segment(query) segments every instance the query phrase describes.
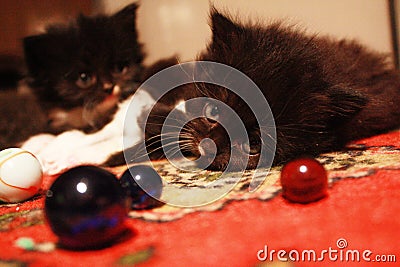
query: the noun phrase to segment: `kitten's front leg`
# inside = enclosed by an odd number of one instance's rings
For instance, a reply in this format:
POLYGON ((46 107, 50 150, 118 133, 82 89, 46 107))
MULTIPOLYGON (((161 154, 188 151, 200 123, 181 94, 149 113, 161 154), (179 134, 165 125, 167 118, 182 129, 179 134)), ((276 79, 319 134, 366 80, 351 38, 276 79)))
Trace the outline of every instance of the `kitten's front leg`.
POLYGON ((58 108, 51 109, 49 112, 48 118, 48 122, 51 129, 57 132, 59 132, 62 130, 76 128, 83 128, 87 123, 83 118, 82 113, 83 115, 83 107, 77 107, 67 111, 67 110, 64 109, 58 108))
POLYGON ((109 167, 141 162, 149 160, 159 159, 163 157, 161 146, 161 134, 162 126, 166 117, 171 110, 169 106, 162 104, 156 104, 153 110, 148 116, 147 111, 140 115, 138 119, 138 124, 145 135, 144 140, 135 143, 131 146, 123 149, 125 151, 120 151, 110 156, 103 165, 109 167))
POLYGON ((26 150, 30 152, 35 155, 39 155, 49 144, 55 140, 56 136, 51 134, 40 134, 32 137, 23 143, 21 148, 26 150))
MULTIPOLYGON (((138 123, 141 127, 141 129, 145 134, 144 141, 137 142, 132 146, 127 148, 122 152, 117 152, 108 158, 104 165, 107 166, 115 166, 143 162, 150 160, 159 160, 165 158, 163 143, 161 141, 163 128, 165 125, 165 121, 167 117, 176 107, 162 103, 157 103, 149 114, 145 113, 138 117, 138 123)), ((178 124, 175 128, 173 125, 168 125, 173 129, 178 129, 180 121, 184 121, 186 116, 181 110, 177 110, 173 119, 170 119, 169 122, 175 122, 178 124)), ((179 135, 179 130, 175 133, 168 133, 169 136, 176 134, 177 139, 179 135)), ((171 140, 171 138, 167 138, 166 143, 168 143, 168 139, 171 140)))
POLYGON ((40 136, 35 136, 23 144, 22 148, 31 152, 39 158, 42 164, 45 173, 50 175, 58 173, 66 169, 82 164, 98 164, 104 162, 109 154, 115 151, 115 149, 123 149, 119 138, 115 138, 122 136, 119 134, 102 131, 89 135, 77 130, 71 130, 54 137, 48 142, 43 144, 43 138, 40 136), (34 143, 39 145, 41 144, 43 148, 40 151, 31 146, 34 143))

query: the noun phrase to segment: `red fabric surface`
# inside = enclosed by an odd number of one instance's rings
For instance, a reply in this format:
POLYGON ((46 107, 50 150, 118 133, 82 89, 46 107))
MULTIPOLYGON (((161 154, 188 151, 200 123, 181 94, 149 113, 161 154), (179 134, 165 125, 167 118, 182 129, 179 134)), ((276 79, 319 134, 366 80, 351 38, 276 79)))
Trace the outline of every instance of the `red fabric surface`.
MULTIPOLYGON (((24 216, 15 219, 8 225, 9 229, 0 233, 0 264, 26 263, 31 266, 122 266, 120 258, 143 251, 152 251, 138 266, 255 266, 261 263, 257 258, 257 252, 267 246, 269 251, 283 249, 287 251, 294 250, 315 250, 318 256, 322 250, 338 249, 336 242, 343 237, 349 245, 342 250, 371 250, 371 260, 377 255, 395 255, 397 262, 391 263, 330 261, 327 254, 323 262, 314 262, 304 261, 294 262, 289 266, 400 266, 400 221, 398 217, 400 212, 400 170, 382 169, 367 177, 356 179, 345 179, 337 182, 328 190, 329 196, 321 201, 305 205, 289 203, 279 195, 270 201, 250 200, 229 202, 222 209, 212 212, 197 212, 189 214, 178 220, 167 222, 151 222, 138 219, 128 219, 127 224, 131 232, 122 240, 104 249, 88 251, 70 251, 58 248, 50 252, 29 251, 15 246, 15 242, 19 237, 32 237, 36 243, 49 242, 56 242, 57 239, 43 220, 40 210, 43 206, 43 197, 17 205, 0 206, 1 223, 5 223, 9 214, 38 209, 38 221, 29 225, 24 225, 24 216)), ((400 132, 396 132, 360 141, 368 146, 385 145, 400 147, 400 132)), ((45 189, 49 186, 53 178, 47 177, 45 181, 45 189)), ((278 262, 275 252, 274 263, 278 262)))
POLYGON ((364 139, 357 142, 359 144, 364 144, 370 146, 383 146, 387 145, 388 146, 392 146, 400 148, 400 135, 398 131, 394 131, 392 132, 364 139))

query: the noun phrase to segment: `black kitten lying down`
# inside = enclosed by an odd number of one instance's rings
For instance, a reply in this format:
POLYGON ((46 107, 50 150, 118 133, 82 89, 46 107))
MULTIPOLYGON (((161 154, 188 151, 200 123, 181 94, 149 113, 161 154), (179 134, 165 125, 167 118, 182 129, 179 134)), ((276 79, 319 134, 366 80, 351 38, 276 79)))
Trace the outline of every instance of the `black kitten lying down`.
MULTIPOLYGON (((230 140, 220 124, 227 124, 231 119, 222 107, 212 101, 204 101, 202 108, 187 104, 185 113, 181 113, 175 120, 182 120, 196 109, 203 112, 203 116, 188 123, 181 129, 167 134, 179 135, 180 146, 185 156, 206 157, 210 149, 199 142, 205 138, 213 139, 217 147, 217 155, 207 168, 213 170, 224 170, 228 164, 232 149, 237 149, 248 158, 247 169, 255 168, 259 162, 266 165, 266 159, 260 157, 261 146, 271 147, 271 142, 276 142, 276 150, 274 164, 280 164, 301 155, 314 155, 343 148, 349 141, 373 135, 396 128, 400 125, 400 74, 393 67, 386 56, 369 50, 354 41, 342 40, 338 41, 330 38, 306 34, 291 27, 287 27, 280 23, 275 23, 265 27, 260 24, 242 24, 233 21, 228 17, 212 9, 211 16, 212 39, 206 50, 198 56, 198 60, 219 62, 234 67, 249 76, 258 86, 267 100, 274 116, 276 127, 276 140, 260 139, 260 132, 265 131, 265 136, 269 137, 268 128, 260 128, 252 112, 237 95, 224 88, 204 83, 187 84, 164 96, 155 107, 150 115, 145 128, 147 150, 152 160, 165 156, 160 148, 161 127, 166 117, 179 101, 197 97, 205 97, 217 99, 230 106, 242 119, 249 136, 249 143, 239 140, 230 140)), ((139 161, 144 148, 139 145, 126 151, 131 161, 139 161)), ((164 144, 164 148, 168 150, 168 144, 164 144)), ((113 160, 119 159, 117 154, 113 160)))

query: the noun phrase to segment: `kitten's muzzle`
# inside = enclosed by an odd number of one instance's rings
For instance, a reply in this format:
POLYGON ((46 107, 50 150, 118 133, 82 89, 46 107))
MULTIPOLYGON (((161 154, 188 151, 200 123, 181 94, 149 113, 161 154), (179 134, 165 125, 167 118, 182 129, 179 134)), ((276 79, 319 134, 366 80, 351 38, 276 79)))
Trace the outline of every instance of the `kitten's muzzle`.
POLYGON ((121 90, 119 86, 117 85, 115 85, 111 83, 105 83, 104 82, 103 87, 104 92, 105 92, 109 95, 115 95, 115 96, 120 94, 121 90))
POLYGON ((198 150, 201 156, 196 159, 196 164, 199 168, 206 169, 210 167, 210 166, 214 161, 217 155, 217 147, 215 143, 212 139, 208 138, 203 138, 200 142, 198 146, 198 150))
POLYGON ((214 158, 217 153, 217 147, 215 143, 212 139, 208 138, 203 138, 198 145, 198 149, 201 157, 205 156, 210 157, 212 157, 209 155, 214 155, 214 158))

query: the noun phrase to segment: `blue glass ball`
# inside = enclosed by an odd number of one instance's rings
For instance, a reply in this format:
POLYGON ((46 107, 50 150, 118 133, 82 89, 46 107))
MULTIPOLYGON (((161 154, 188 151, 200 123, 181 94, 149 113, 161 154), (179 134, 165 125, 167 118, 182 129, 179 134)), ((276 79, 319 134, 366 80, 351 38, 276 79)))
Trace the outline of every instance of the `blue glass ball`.
POLYGON ((45 202, 45 214, 48 222, 52 230, 59 238, 59 244, 63 247, 74 249, 88 249, 103 246, 111 242, 126 230, 125 225, 125 221, 129 208, 129 203, 123 189, 114 174, 95 166, 80 166, 71 169, 61 174, 54 182, 51 186, 46 195, 45 202))
POLYGON ((131 197, 132 202, 131 207, 133 209, 150 209, 162 205, 162 203, 158 200, 161 196, 163 187, 162 180, 160 176, 152 167, 144 165, 136 165, 126 170, 121 176, 120 181, 122 188, 126 190, 127 195, 131 197))

